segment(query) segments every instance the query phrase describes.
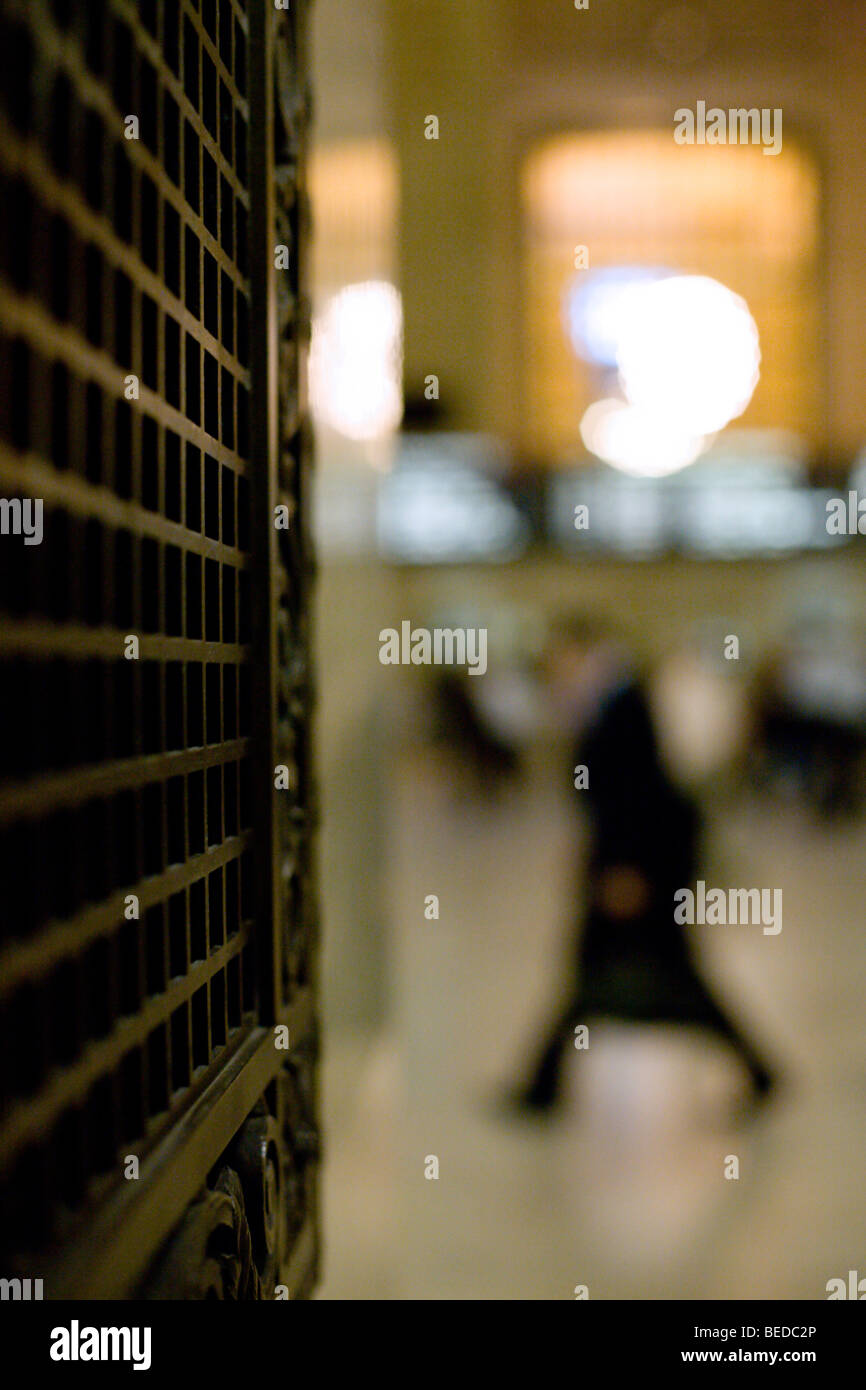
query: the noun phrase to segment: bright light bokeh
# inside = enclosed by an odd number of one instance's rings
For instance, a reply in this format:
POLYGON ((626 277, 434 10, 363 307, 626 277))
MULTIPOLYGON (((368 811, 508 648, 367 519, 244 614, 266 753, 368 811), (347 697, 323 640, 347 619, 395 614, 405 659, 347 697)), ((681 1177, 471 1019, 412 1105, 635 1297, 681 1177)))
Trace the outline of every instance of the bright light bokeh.
POLYGON ((689 466, 711 442, 706 436, 683 431, 677 418, 615 399, 609 398, 594 403, 585 411, 580 427, 582 438, 588 449, 600 459, 632 475, 650 478, 661 477, 689 466))
POLYGON ((761 355, 757 328, 745 301, 714 279, 702 276, 675 276, 635 287, 618 313, 619 348, 617 356, 621 386, 631 406, 670 419, 670 428, 684 436, 713 434, 745 411, 758 381, 761 355))
POLYGON ((780 156, 766 159, 759 146, 693 146, 684 161, 667 128, 574 130, 543 137, 531 149, 522 168, 525 332, 521 405, 515 408, 515 424, 527 453, 550 461, 571 456, 580 448, 579 423, 587 407, 602 396, 622 394, 599 374, 616 368, 605 324, 596 332, 601 302, 607 297, 611 324, 620 316, 609 299, 622 272, 663 267, 676 276, 712 277, 743 297, 758 328, 761 350, 760 383, 741 418, 750 428, 795 430, 815 449, 822 447, 820 423, 825 382, 815 350, 822 324, 820 260, 821 180, 814 160, 788 131, 780 156), (581 270, 576 252, 578 241, 588 248, 581 270))
POLYGON ((564 309, 566 326, 570 342, 577 355, 590 363, 611 368, 616 366, 624 322, 629 312, 635 289, 655 282, 664 277, 674 275, 673 271, 642 266, 615 266, 578 274, 566 294, 564 309))
POLYGON ((313 323, 309 368, 310 405, 314 418, 352 440, 366 442, 382 439, 398 428, 403 414, 402 383, 402 300, 395 286, 386 281, 368 281, 346 286, 328 301, 313 323))

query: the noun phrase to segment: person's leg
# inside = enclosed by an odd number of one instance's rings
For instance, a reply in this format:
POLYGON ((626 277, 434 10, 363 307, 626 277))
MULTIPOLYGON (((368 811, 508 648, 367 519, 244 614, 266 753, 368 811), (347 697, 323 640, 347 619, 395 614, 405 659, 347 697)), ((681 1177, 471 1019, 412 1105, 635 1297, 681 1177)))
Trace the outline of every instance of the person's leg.
POLYGON ((576 994, 566 1007, 557 1015, 540 1048, 528 1081, 520 1090, 518 1100, 525 1107, 537 1110, 551 1109, 558 1101, 561 1089, 562 1071, 566 1050, 575 1025, 581 1019, 581 994, 576 994))
POLYGON ((756 1094, 764 1096, 771 1090, 776 1078, 766 1059, 747 1035, 727 1012, 722 1009, 715 997, 692 967, 690 985, 695 997, 694 1018, 682 1020, 696 1023, 719 1036, 740 1058, 748 1071, 756 1094))

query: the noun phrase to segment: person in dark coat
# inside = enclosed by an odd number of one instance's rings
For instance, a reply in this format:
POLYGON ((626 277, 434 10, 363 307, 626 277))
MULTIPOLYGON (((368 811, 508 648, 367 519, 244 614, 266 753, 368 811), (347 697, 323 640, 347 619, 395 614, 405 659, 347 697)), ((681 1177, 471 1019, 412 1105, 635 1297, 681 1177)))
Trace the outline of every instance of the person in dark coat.
POLYGON ((695 884, 701 823, 695 803, 674 785, 662 762, 645 689, 624 648, 597 624, 573 621, 559 627, 550 656, 550 672, 554 692, 564 699, 565 713, 578 732, 573 761, 578 796, 590 823, 590 844, 585 876, 586 912, 577 937, 574 963, 575 977, 568 1002, 549 1029, 528 1082, 518 1095, 521 1105, 536 1111, 552 1108, 559 1096, 563 1060, 573 1041, 575 1026, 594 1016, 643 1023, 674 1023, 703 1026, 717 1034, 738 1054, 747 1069, 755 1097, 767 1095, 773 1082, 770 1070, 753 1045, 718 1004, 699 975, 684 928, 674 921, 675 891, 695 884))

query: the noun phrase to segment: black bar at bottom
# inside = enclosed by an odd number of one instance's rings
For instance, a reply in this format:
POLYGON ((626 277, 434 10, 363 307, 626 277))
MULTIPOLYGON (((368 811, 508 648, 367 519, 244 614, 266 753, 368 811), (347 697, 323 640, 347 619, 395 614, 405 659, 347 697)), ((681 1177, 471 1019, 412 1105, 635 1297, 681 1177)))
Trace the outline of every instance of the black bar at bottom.
MULTIPOLYGON (((432 1314, 420 1312, 417 1335, 407 1339, 404 1308, 396 1335, 392 1314, 375 1314, 367 1302, 359 1351, 429 1385, 438 1368, 444 1377, 471 1360, 488 1376, 504 1358, 525 1360, 539 1378, 554 1367, 579 1383, 588 1371, 594 1379, 629 1372, 681 1370, 687 1374, 703 1367, 801 1367, 818 1373, 825 1384, 829 1374, 857 1364, 864 1326, 862 1315, 838 1301, 623 1302, 578 1300, 567 1310, 545 1312, 537 1306, 523 1318, 510 1304, 446 1303, 432 1314)), ((297 1371, 290 1349, 315 1339, 315 1375, 322 1378, 330 1347, 345 1357, 344 1339, 332 1337, 346 1314, 314 1302, 301 1311, 278 1298, 274 1303, 234 1304, 231 1308, 210 1303, 82 1302, 72 1303, 4 1302, 0 1308, 4 1357, 24 1371, 47 1370, 49 1381, 108 1370, 117 1378, 135 1370, 162 1378, 167 1371, 194 1374, 201 1385, 202 1373, 217 1372, 216 1384, 231 1384, 233 1374, 278 1379, 297 1371)))

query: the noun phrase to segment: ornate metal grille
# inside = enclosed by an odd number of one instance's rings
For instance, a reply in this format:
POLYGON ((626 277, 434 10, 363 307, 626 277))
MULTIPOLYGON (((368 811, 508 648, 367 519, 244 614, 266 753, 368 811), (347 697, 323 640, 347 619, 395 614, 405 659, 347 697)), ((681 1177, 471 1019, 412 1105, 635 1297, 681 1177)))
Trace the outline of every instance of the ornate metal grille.
POLYGON ((0 1238, 9 1270, 44 1276, 45 1297, 127 1296, 149 1288, 195 1296, 215 1285, 165 1244, 225 1164, 241 1177, 237 1227, 251 1229, 261 1295, 282 1281, 293 1298, 308 1291, 315 1273, 312 978, 316 910, 310 875, 307 445, 297 366, 308 325, 302 278, 305 219, 302 180, 306 123, 305 2, 284 11, 260 0, 0 0, 0 686, 4 716, 0 740, 0 1175, 0 1238), (43 539, 21 535, 18 522, 42 504, 43 539), (288 507, 289 530, 274 529, 276 505, 288 507), (278 1024, 288 1028, 289 1052, 276 1047, 278 1024), (256 1245, 255 1209, 268 1211, 256 1245), (261 1139, 261 1173, 248 1156, 261 1139))

